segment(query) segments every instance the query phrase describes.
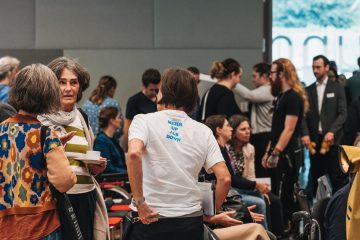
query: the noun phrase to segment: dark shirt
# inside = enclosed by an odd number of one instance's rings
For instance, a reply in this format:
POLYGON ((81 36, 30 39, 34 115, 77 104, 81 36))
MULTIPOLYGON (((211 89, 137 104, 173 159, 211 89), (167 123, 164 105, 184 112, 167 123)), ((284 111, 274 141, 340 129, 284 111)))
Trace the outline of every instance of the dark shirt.
POLYGON ((360 132, 360 97, 358 97, 350 104, 346 121, 343 128, 344 130, 344 135, 342 139, 342 144, 344 145, 348 145, 352 146, 357 136, 357 133, 360 132))
POLYGON ((157 106, 155 102, 154 102, 146 96, 141 92, 139 92, 128 99, 126 110, 126 114, 125 116, 126 118, 131 120, 138 114, 143 114, 155 112, 157 111, 157 106))
POLYGON ((300 137, 301 127, 302 117, 303 119, 304 105, 301 96, 297 94, 294 90, 291 89, 283 93, 278 96, 274 104, 274 111, 272 120, 271 139, 272 146, 275 146, 280 137, 281 134, 284 129, 285 125, 285 119, 287 115, 297 116, 298 118, 295 130, 290 140, 291 143, 295 138, 300 137))
POLYGON ((231 175, 231 186, 235 188, 249 190, 254 190, 257 182, 249 180, 241 176, 235 174, 234 171, 233 167, 232 167, 230 158, 226 148, 220 146, 220 149, 223 157, 226 163, 228 169, 231 175))
POLYGON ((6 103, 2 102, 0 102, 0 122, 4 121, 5 120, 10 117, 14 116, 16 114, 16 110, 10 105, 6 103))
POLYGON ((328 203, 326 208, 324 220, 325 234, 325 239, 332 240, 346 239, 346 218, 347 202, 351 187, 351 181, 349 183, 339 190, 333 195, 328 203))
POLYGON ((235 100, 234 93, 226 87, 219 84, 216 84, 210 88, 208 94, 209 95, 205 94, 202 99, 201 104, 199 111, 198 118, 199 121, 205 120, 207 117, 220 114, 229 117, 236 114, 242 114, 235 100), (204 106, 205 96, 207 95, 205 110, 205 117, 206 118, 202 119, 202 114, 204 106))
POLYGON ((94 143, 94 150, 96 151, 100 151, 102 157, 107 158, 107 165, 105 170, 104 173, 125 173, 126 171, 125 157, 124 152, 118 143, 113 138, 109 138, 105 133, 101 132, 97 135, 97 136, 94 143))

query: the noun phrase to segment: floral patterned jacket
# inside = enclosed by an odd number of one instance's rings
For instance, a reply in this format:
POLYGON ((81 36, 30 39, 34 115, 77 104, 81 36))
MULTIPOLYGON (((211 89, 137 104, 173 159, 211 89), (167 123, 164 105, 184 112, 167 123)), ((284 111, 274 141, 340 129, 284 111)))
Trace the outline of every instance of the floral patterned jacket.
POLYGON ((70 168, 69 163, 66 157, 59 139, 54 131, 48 128, 46 132, 46 137, 43 150, 40 145, 40 131, 41 125, 38 120, 29 116, 21 115, 18 114, 0 124, 0 217, 18 214, 34 214, 57 208, 56 207, 49 188, 49 183, 53 184, 59 191, 65 192, 73 186, 76 181, 76 177, 70 168))

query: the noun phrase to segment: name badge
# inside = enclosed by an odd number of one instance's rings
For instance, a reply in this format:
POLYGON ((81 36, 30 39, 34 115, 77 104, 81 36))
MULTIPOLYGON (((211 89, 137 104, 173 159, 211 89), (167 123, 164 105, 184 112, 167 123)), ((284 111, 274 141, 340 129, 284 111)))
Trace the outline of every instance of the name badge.
POLYGON ((331 98, 335 97, 335 94, 333 93, 327 93, 326 96, 327 98, 331 98))

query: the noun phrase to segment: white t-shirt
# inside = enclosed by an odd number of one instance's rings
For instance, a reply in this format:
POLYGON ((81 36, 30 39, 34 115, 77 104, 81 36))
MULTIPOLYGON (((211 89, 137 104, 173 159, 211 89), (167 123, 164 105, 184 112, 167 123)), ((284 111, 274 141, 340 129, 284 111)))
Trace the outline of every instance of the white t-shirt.
POLYGON ((143 141, 145 148, 142 157, 143 183, 143 193, 147 203, 154 211, 165 217, 177 217, 196 212, 201 210, 201 195, 200 190, 197 185, 198 175, 203 166, 207 172, 214 165, 219 162, 224 161, 217 142, 210 129, 206 126, 193 120, 183 111, 171 110, 164 110, 158 112, 146 114, 139 114, 133 120, 129 129, 129 140, 136 139, 143 141))

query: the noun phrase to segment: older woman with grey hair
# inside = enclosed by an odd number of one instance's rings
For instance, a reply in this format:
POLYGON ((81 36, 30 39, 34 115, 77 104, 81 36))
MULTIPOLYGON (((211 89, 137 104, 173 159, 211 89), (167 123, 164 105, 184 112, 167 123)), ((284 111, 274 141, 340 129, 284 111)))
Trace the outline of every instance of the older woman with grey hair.
POLYGON ((9 56, 5 56, 1 58, 0 59, 0 101, 3 102, 7 103, 8 102, 9 92, 10 88, 13 83, 13 81, 19 69, 20 62, 17 58, 9 56))
POLYGON ((0 239, 40 239, 44 240, 61 239, 60 222, 55 202, 49 187, 50 182, 59 192, 66 192, 76 183, 76 177, 71 168, 60 141, 56 133, 49 128, 45 129, 45 141, 40 145, 40 134, 41 124, 36 118, 38 114, 51 113, 58 110, 60 106, 59 86, 56 77, 48 67, 40 64, 34 64, 24 68, 18 73, 13 87, 10 92, 10 104, 20 111, 14 116, 9 118, 0 124, 0 167, 0 187, 1 191, 0 198, 0 239))
MULTIPOLYGON (((56 130, 57 133, 67 140, 65 147, 66 154, 70 161, 70 165, 76 174, 78 180, 74 186, 67 193, 75 212, 84 239, 105 239, 108 232, 108 223, 106 209, 102 195, 97 183, 93 176, 102 172, 106 166, 106 160, 102 165, 90 164, 86 164, 78 159, 84 157, 86 151, 92 150, 94 138, 92 131, 88 124, 87 116, 80 110, 76 108, 76 103, 82 98, 82 92, 88 88, 89 84, 90 76, 84 67, 76 60, 64 57, 54 59, 47 66, 54 72, 58 79, 60 87, 60 110, 56 113, 43 115, 39 118, 42 123, 56 130)), ((63 233, 66 239, 66 230, 63 233)))

